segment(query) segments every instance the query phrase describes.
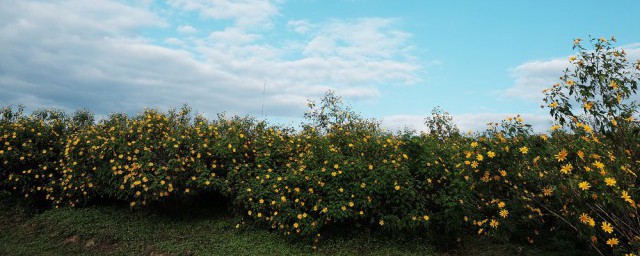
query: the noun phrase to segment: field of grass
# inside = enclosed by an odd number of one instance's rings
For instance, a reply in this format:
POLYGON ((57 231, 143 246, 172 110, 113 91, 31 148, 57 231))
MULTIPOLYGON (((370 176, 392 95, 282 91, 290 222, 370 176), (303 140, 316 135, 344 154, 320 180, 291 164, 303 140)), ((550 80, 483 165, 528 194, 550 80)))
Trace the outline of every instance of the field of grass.
POLYGON ((211 206, 189 207, 189 212, 177 212, 167 213, 159 209, 152 209, 133 211, 126 206, 112 205, 100 205, 83 208, 66 208, 37 212, 23 201, 3 194, 0 200, 0 255, 305 255, 309 254, 328 255, 582 255, 586 253, 561 245, 545 245, 539 248, 516 244, 503 244, 482 240, 472 237, 463 240, 458 248, 440 249, 433 246, 424 238, 412 238, 390 237, 377 232, 349 231, 334 230, 325 236, 314 250, 311 243, 288 240, 279 234, 249 225, 238 230, 236 226, 241 220, 220 207, 211 206))

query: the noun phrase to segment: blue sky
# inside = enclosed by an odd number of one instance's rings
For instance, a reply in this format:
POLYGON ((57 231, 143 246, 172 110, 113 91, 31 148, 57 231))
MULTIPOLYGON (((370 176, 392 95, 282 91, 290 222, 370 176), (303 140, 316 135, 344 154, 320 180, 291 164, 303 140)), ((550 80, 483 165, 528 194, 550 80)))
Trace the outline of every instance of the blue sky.
POLYGON ((497 121, 509 115, 520 114, 539 131, 548 127, 548 113, 540 107, 541 89, 552 85, 567 65, 573 39, 616 35, 618 46, 626 49, 631 59, 640 57, 639 1, 425 1, 296 0, 43 1, 24 1, 0 0, 3 6, 0 15, 0 98, 1 104, 25 104, 28 108, 51 107, 67 109, 87 108, 101 115, 116 112, 137 113, 145 107, 168 108, 187 103, 200 112, 212 117, 219 112, 260 115, 263 101, 266 115, 270 120, 293 123, 300 121, 307 99, 318 99, 328 89, 334 90, 364 116, 382 119, 385 128, 396 129, 406 125, 419 130, 424 128, 421 124, 434 106, 441 106, 454 115, 454 119, 463 130, 480 130, 488 121, 497 121), (262 91, 264 84, 267 89, 263 99, 262 91))

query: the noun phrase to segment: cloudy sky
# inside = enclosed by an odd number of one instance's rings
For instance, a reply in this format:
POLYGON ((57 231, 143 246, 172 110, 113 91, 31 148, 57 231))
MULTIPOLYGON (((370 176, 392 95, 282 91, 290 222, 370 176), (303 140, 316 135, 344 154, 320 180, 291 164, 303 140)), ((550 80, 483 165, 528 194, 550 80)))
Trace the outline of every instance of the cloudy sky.
POLYGON ((199 112, 212 117, 219 112, 263 116, 275 122, 297 123, 305 110, 307 99, 318 99, 328 89, 334 90, 364 116, 383 119, 386 127, 394 129, 407 125, 419 130, 433 107, 440 106, 454 115, 455 120, 463 130, 482 130, 487 122, 499 120, 508 115, 520 114, 539 131, 548 127, 548 113, 540 108, 541 89, 555 83, 573 52, 571 48, 573 39, 616 35, 619 45, 635 56, 640 56, 640 14, 640 0, 518 1, 453 1, 295 0, 176 0, 100 1, 96 0, 56 1, 0 0, 0 105, 23 104, 28 108, 52 107, 70 110, 86 108, 100 115, 116 112, 136 113, 147 107, 165 109, 187 103, 199 112))

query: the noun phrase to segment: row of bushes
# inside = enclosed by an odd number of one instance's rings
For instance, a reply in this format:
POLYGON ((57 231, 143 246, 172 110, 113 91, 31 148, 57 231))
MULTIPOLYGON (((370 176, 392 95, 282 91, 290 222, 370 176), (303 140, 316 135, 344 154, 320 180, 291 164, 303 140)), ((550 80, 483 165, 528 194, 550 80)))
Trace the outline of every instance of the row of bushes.
MULTIPOLYGON (((551 113, 564 118, 547 133, 535 135, 519 116, 510 118, 480 133, 465 136, 459 133, 448 114, 436 110, 427 120, 428 132, 419 134, 408 132, 394 134, 381 129, 378 122, 359 117, 331 93, 318 105, 312 103, 306 116, 308 121, 298 129, 272 125, 247 117, 227 117, 220 115, 213 120, 193 115, 188 107, 164 113, 156 110, 147 110, 135 116, 115 114, 97 122, 89 112, 81 111, 71 115, 51 110, 36 111, 27 117, 19 108, 4 107, 0 117, 0 187, 34 200, 47 202, 52 206, 82 206, 100 199, 126 201, 133 208, 194 198, 200 194, 218 193, 232 202, 232 210, 255 222, 292 236, 317 237, 327 226, 349 224, 370 226, 393 232, 437 233, 436 237, 458 237, 462 234, 471 233, 503 239, 523 238, 533 243, 541 233, 553 230, 572 233, 601 253, 636 253, 640 248, 640 218, 636 201, 640 196, 637 173, 640 162, 639 124, 626 111, 595 123, 598 127, 592 127, 583 119, 571 116, 570 108, 561 105, 572 101, 558 101, 553 97, 586 85, 589 81, 565 79, 548 96, 551 113), (569 131, 560 129, 566 120, 569 131)), ((628 85, 635 94, 633 80, 604 88, 613 92, 628 85)), ((590 110, 602 106, 586 99, 584 106, 590 110)), ((597 44, 606 44, 606 40, 597 39, 597 44)))
MULTIPOLYGON (((233 207, 248 218, 288 234, 310 236, 318 234, 324 226, 339 223, 359 223, 393 231, 433 231, 454 236, 469 232, 506 239, 518 234, 534 242, 537 233, 552 228, 570 229, 597 245, 614 244, 608 248, 637 249, 638 245, 637 186, 637 155, 619 155, 596 133, 569 134, 558 130, 548 134, 534 134, 516 117, 481 134, 470 136, 453 135, 445 138, 427 134, 391 134, 380 129, 375 122, 357 119, 323 129, 308 125, 299 130, 274 126, 249 118, 221 116, 213 121, 200 117, 192 118, 188 109, 166 113, 150 110, 134 117, 117 114, 95 124, 88 113, 82 111, 70 118, 57 111, 39 111, 27 116, 5 107, 0 122, 0 186, 35 200, 48 201, 53 206, 82 206, 98 198, 127 201, 134 209, 152 203, 161 204, 169 200, 180 200, 211 192, 222 194, 233 202, 233 207)), ((633 146, 638 149, 640 141, 636 136, 633 146)))

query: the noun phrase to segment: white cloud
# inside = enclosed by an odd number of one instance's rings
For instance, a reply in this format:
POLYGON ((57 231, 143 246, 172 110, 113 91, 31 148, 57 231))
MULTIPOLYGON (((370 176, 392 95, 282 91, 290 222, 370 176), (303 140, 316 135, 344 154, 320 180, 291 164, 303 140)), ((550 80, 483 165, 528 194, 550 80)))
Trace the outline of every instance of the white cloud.
POLYGON ((548 88, 559 81, 560 76, 562 76, 564 70, 569 67, 569 63, 568 58, 560 58, 546 61, 532 61, 522 64, 510 71, 515 80, 513 87, 507 89, 502 92, 503 96, 514 98, 537 101, 541 101, 544 97, 542 91, 543 89, 548 88))
POLYGON ((308 21, 302 20, 290 20, 292 21, 288 21, 287 26, 289 29, 295 32, 300 34, 304 34, 310 31, 314 26, 310 23, 308 21))
POLYGON ((259 38, 260 38, 260 34, 255 34, 247 33, 244 31, 237 28, 231 27, 233 28, 227 28, 222 31, 215 31, 210 34, 209 37, 214 43, 219 43, 231 45, 237 45, 249 43, 254 41, 259 38))
MULTIPOLYGON (((517 113, 471 113, 467 114, 461 114, 453 116, 454 121, 459 127, 461 131, 481 131, 487 128, 488 123, 494 122, 499 122, 509 117, 515 117, 517 113)), ((552 117, 548 114, 542 114, 524 113, 520 115, 525 123, 532 125, 533 130, 537 132, 543 132, 550 129, 552 117)))
MULTIPOLYGON (((354 20, 334 20, 314 29, 311 33, 313 36, 305 48, 304 53, 309 56, 343 56, 347 58, 370 60, 372 59, 389 58, 393 56, 402 55, 412 47, 405 42, 412 36, 394 27, 396 20, 392 19, 378 18, 363 18, 354 20)), ((305 26, 312 26, 310 23, 305 26)))
POLYGON ((197 29, 189 25, 182 25, 177 28, 177 30, 179 33, 188 34, 192 34, 197 32, 197 29))
POLYGON ((177 38, 172 37, 164 40, 164 42, 171 45, 182 46, 184 47, 186 45, 185 42, 177 38))
MULTIPOLYGON (((452 115, 453 121, 463 133, 469 131, 474 132, 483 131, 487 129, 489 123, 495 123, 510 117, 514 117, 518 114, 508 113, 467 113, 463 114, 452 115)), ((406 127, 418 131, 426 131, 426 127, 424 123, 427 116, 411 115, 391 115, 383 118, 382 125, 385 128, 391 131, 403 130, 406 127)), ((525 113, 520 115, 525 123, 531 124, 534 132, 543 132, 548 130, 551 125, 551 117, 547 114, 539 114, 525 113)))
POLYGON ((259 26, 272 26, 272 17, 279 13, 277 5, 279 1, 263 0, 177 0, 168 0, 169 5, 189 11, 197 11, 201 16, 216 19, 233 19, 237 26, 245 28, 259 26))
MULTIPOLYGON (((537 60, 524 63, 512 69, 511 73, 515 80, 514 85, 508 89, 498 92, 501 96, 511 98, 535 101, 541 101, 544 97, 542 90, 550 87, 554 84, 559 82, 564 70, 571 66, 568 60, 569 56, 566 57, 556 58, 548 60, 537 60)), ((624 49, 630 61, 635 61, 640 59, 640 42, 619 47, 620 49, 624 49)))
MULTIPOLYGON (((419 80, 417 73, 422 67, 412 62, 406 55, 411 45, 407 34, 394 27, 393 21, 384 19, 336 20, 325 23, 309 24, 313 29, 293 43, 263 40, 270 30, 262 32, 249 32, 240 25, 250 21, 243 21, 199 38, 192 35, 159 39, 165 44, 181 46, 177 48, 156 45, 152 39, 140 36, 139 31, 147 27, 165 28, 178 26, 162 19, 145 4, 133 6, 105 1, 65 1, 52 3, 35 1, 11 1, 8 8, 0 9, 0 48, 4 50, 0 58, 0 101, 4 104, 25 104, 32 107, 60 107, 68 109, 88 108, 100 114, 118 111, 134 113, 145 107, 167 108, 187 103, 208 115, 224 111, 241 114, 260 114, 263 100, 263 85, 267 85, 263 104, 267 116, 300 116, 305 108, 306 99, 319 97, 328 89, 336 90, 348 99, 369 98, 379 94, 377 86, 412 83, 419 80), (317 38, 326 37, 337 43, 333 49, 327 48, 306 54, 302 50, 317 38), (347 28, 352 26, 359 29, 347 33, 347 28)), ((197 9, 199 5, 192 5, 186 1, 172 1, 187 9, 197 9)), ((265 12, 260 8, 246 7, 246 11, 265 12)), ((267 12, 269 17, 277 14, 277 10, 267 12)), ((229 14, 232 19, 243 19, 229 14)), ((257 16, 245 12, 244 16, 257 16)), ((199 26, 198 31, 208 32, 199 26)))
POLYGON ((426 127, 424 124, 426 116, 412 115, 389 115, 391 116, 386 116, 381 119, 382 123, 382 127, 390 131, 403 131, 406 127, 410 130, 414 130, 418 132, 425 131, 426 127))

